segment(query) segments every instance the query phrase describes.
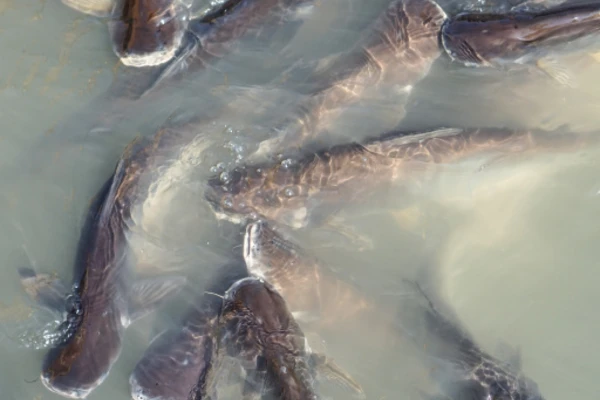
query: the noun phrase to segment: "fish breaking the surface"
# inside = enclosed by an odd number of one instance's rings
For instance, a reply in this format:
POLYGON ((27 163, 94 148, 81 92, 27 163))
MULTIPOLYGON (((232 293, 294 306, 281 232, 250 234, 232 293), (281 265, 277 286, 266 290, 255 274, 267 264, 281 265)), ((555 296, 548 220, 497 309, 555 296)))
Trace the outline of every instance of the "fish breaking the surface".
POLYGON ((195 301, 190 310, 184 317, 180 326, 163 332, 153 340, 134 370, 130 377, 131 394, 133 400, 187 400, 194 396, 203 399, 207 398, 207 379, 210 375, 217 343, 217 322, 222 304, 221 297, 234 282, 247 276, 246 268, 240 259, 242 265, 236 264, 222 266, 218 275, 213 279, 206 292, 195 301))
POLYGON ((574 5, 566 3, 540 11, 516 11, 504 14, 488 14, 464 13, 450 19, 444 24, 441 35, 442 46, 452 59, 469 66, 509 66, 517 64, 536 64, 552 75, 553 71, 549 62, 554 62, 553 56, 561 52, 571 52, 581 48, 574 40, 590 37, 587 41, 577 41, 588 45, 598 40, 590 35, 600 32, 600 2, 591 3, 574 5))
MULTIPOLYGON (((126 232, 130 209, 140 193, 139 186, 140 166, 145 160, 140 154, 139 143, 132 143, 119 162, 114 173, 95 198, 88 214, 88 219, 82 231, 77 255, 72 288, 67 301, 67 318, 60 328, 61 336, 46 356, 41 377, 43 384, 50 390, 69 398, 84 398, 104 381, 121 351, 124 330, 133 321, 153 310, 160 303, 180 290, 185 283, 185 277, 154 277, 136 281, 128 257, 126 232)), ((45 275, 37 275, 29 269, 21 270, 22 282, 27 290, 50 307, 65 303, 57 300, 57 285, 45 275)))
POLYGON ((296 228, 307 226, 311 221, 311 213, 319 206, 346 203, 361 198, 368 198, 369 193, 385 184, 419 179, 421 173, 434 165, 457 162, 473 156, 550 151, 567 151, 581 148, 598 142, 598 134, 582 134, 557 131, 514 130, 495 128, 466 128, 462 129, 441 129, 420 133, 396 131, 358 143, 340 145, 314 152, 304 152, 278 161, 237 167, 225 174, 221 174, 210 179, 205 194, 218 218, 239 222, 263 218, 296 228))
POLYGON ((303 332, 288 309, 284 299, 268 282, 255 278, 245 278, 233 284, 226 292, 220 319, 220 351, 239 360, 247 375, 243 390, 244 395, 257 395, 269 398, 284 400, 319 399, 315 385, 317 377, 322 376, 352 390, 356 395, 363 396, 362 388, 351 377, 325 356, 311 351, 303 332))

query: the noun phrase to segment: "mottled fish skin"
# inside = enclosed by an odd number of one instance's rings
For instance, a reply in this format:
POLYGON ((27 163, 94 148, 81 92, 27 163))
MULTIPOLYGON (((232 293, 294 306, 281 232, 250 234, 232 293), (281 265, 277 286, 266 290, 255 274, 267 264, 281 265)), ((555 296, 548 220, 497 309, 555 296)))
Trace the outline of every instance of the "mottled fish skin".
POLYGON ((442 30, 441 40, 446 53, 454 60, 469 66, 499 66, 536 61, 554 51, 559 44, 565 51, 572 47, 571 41, 597 33, 600 29, 600 2, 579 5, 561 5, 539 12, 519 11, 502 14, 460 14, 448 20, 442 30))
POLYGON ((139 188, 141 173, 151 159, 147 156, 148 148, 136 140, 128 146, 117 166, 113 175, 97 196, 91 209, 87 224, 82 231, 75 268, 69 314, 67 318, 64 337, 59 345, 49 351, 44 361, 41 380, 48 389, 65 397, 84 398, 94 389, 103 382, 120 353, 122 336, 126 327, 135 319, 150 311, 152 306, 181 288, 185 282, 185 278, 179 277, 169 282, 158 279, 144 287, 132 285, 133 275, 126 254, 126 231, 132 205, 144 192, 139 188), (137 298, 132 297, 138 288, 137 298))
POLYGON ((276 399, 287 400, 309 400, 318 398, 314 386, 314 377, 311 371, 306 340, 302 331, 287 308, 285 300, 271 285, 262 280, 254 278, 245 278, 233 284, 226 293, 220 320, 220 338, 227 355, 235 357, 241 361, 243 366, 255 380, 264 378, 265 382, 255 382, 259 385, 264 385, 266 391, 276 399))
POLYGON ((424 330, 412 332, 418 347, 428 354, 432 373, 444 395, 438 398, 449 398, 459 400, 544 400, 536 383, 514 367, 497 359, 481 349, 468 332, 455 317, 446 317, 437 310, 432 302, 417 284, 419 293, 415 296, 422 297, 421 311, 418 315, 423 316, 423 321, 412 320, 408 329, 412 329, 416 326, 422 326, 424 330))
POLYGON ((144 67, 160 65, 172 59, 182 43, 189 19, 189 8, 179 0, 125 0, 116 4, 113 15, 108 24, 110 35, 112 39, 114 51, 124 65, 132 67, 144 67))
POLYGON ((384 86, 392 86, 410 88, 427 74, 431 66, 441 53, 439 42, 439 33, 447 16, 434 0, 397 0, 392 2, 365 32, 354 47, 350 50, 334 57, 325 68, 321 68, 309 77, 306 91, 311 95, 307 100, 302 102, 281 122, 277 124, 274 130, 279 136, 263 142, 255 157, 261 157, 286 151, 290 148, 299 148, 338 116, 345 107, 360 99, 366 90, 384 86))
POLYGON ((197 299, 194 305, 182 320, 181 326, 165 331, 153 340, 129 378, 132 400, 171 400, 206 399, 208 395, 206 391, 217 346, 217 323, 223 300, 216 295, 224 295, 225 291, 236 281, 248 276, 243 260, 233 265, 223 265, 206 292, 197 299))
POLYGON ((209 179, 205 194, 217 217, 239 223, 260 219, 266 219, 295 228, 301 228, 309 223, 313 209, 323 204, 348 203, 368 196, 373 190, 386 184, 406 181, 419 178, 419 172, 436 165, 457 162, 472 156, 483 155, 551 151, 564 151, 580 149, 586 145, 597 143, 598 134, 587 134, 504 129, 500 128, 459 128, 453 129, 440 129, 422 133, 395 131, 363 142, 338 145, 317 152, 301 154, 283 160, 237 167, 229 172, 224 182, 219 175, 209 179))
MULTIPOLYGON (((336 273, 320 263, 316 258, 308 254, 283 234, 275 230, 273 226, 265 221, 256 221, 247 225, 244 241, 244 256, 248 270, 251 275, 266 280, 285 298, 289 309, 299 321, 318 325, 319 329, 338 328, 345 322, 380 315, 381 309, 367 299, 356 286, 338 277, 336 273)), ((389 319, 384 312, 380 321, 382 326, 389 319)))

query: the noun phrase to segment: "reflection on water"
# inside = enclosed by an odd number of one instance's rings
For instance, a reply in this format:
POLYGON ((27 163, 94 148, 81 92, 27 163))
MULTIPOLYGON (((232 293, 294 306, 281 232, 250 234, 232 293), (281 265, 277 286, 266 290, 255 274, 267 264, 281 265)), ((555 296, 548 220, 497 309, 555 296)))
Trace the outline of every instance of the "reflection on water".
MULTIPOLYGON (((151 173, 162 178, 148 187, 146 201, 132 209, 133 228, 128 240, 140 271, 185 271, 199 291, 240 246, 240 228, 216 220, 202 196, 207 177, 241 163, 269 133, 265 128, 303 99, 278 74, 300 58, 306 62, 348 49, 371 20, 387 5, 387 1, 338 0, 318 3, 291 43, 285 45, 286 25, 273 31, 274 45, 265 50, 260 40, 251 40, 204 72, 186 78, 159 97, 130 104, 122 110, 126 118, 111 120, 111 103, 100 100, 118 72, 104 23, 69 10, 59 2, 0 0, 0 107, 4 129, 0 134, 0 246, 4 256, 0 276, 0 390, 3 399, 59 399, 37 380, 45 351, 26 348, 17 335, 37 336, 54 319, 28 301, 20 288, 17 267, 27 266, 70 279, 77 239, 89 201, 111 173, 126 144, 136 136, 151 137, 169 116, 195 122, 187 147, 168 153, 175 162, 151 173)), ((590 399, 596 394, 594 379, 598 372, 600 323, 594 306, 599 300, 595 284, 600 278, 595 258, 600 231, 594 217, 599 207, 598 149, 588 149, 574 154, 475 159, 437 169, 434 178, 419 185, 384 192, 365 203, 344 208, 336 217, 341 223, 297 232, 295 237, 304 249, 337 269, 372 296, 400 303, 404 294, 396 283, 423 266, 435 267, 440 290, 481 345, 493 355, 500 341, 521 348, 524 373, 536 381, 546 399, 590 399), (370 246, 356 246, 360 238, 367 238, 370 246)), ((400 126, 418 130, 440 126, 498 126, 589 131, 598 128, 599 63, 587 53, 559 58, 578 84, 573 88, 562 86, 534 68, 511 71, 468 69, 440 57, 397 112, 406 114, 400 126)), ((399 392, 414 399, 419 389, 430 384, 415 354, 388 334, 357 319, 342 333, 307 332, 312 348, 323 349, 360 382, 370 398, 396 398, 399 392)), ((126 333, 123 352, 105 382, 88 399, 129 399, 128 377, 154 335, 175 324, 195 292, 134 324, 126 333)), ((399 119, 392 105, 345 113, 325 141, 373 136, 399 119)), ((447 11, 475 7, 455 1, 441 3, 447 11)))

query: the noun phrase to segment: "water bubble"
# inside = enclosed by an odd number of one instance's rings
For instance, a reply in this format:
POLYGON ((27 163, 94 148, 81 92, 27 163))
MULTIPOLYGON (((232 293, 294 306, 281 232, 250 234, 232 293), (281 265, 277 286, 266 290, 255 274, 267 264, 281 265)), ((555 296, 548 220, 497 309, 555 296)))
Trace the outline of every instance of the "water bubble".
POLYGON ((293 159, 287 158, 289 159, 286 159, 281 162, 281 166, 286 169, 287 169, 294 165, 295 161, 293 159))
POLYGON ((293 197, 297 195, 297 191, 296 188, 292 187, 287 187, 289 188, 285 188, 284 193, 285 196, 289 198, 293 197))
POLYGON ((222 183, 226 184, 230 182, 231 181, 231 177, 229 173, 225 171, 221 173, 219 177, 222 183))

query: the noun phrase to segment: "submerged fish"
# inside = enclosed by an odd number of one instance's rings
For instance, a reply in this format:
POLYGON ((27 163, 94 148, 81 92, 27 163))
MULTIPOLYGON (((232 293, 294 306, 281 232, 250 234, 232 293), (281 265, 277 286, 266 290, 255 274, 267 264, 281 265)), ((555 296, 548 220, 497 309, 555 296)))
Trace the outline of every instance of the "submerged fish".
POLYGON ((599 134, 583 134, 491 128, 470 129, 441 129, 419 133, 395 131, 363 142, 335 146, 316 152, 306 152, 284 160, 237 167, 227 173, 209 179, 205 194, 217 217, 239 223, 249 220, 264 218, 296 228, 304 227, 310 222, 317 207, 332 205, 336 207, 354 200, 367 198, 373 190, 385 184, 408 181, 419 178, 419 172, 436 165, 456 162, 478 155, 552 151, 564 151, 581 148, 585 145, 597 143, 599 134))
POLYGON ((156 277, 135 281, 127 251, 126 227, 131 206, 139 194, 138 186, 140 164, 145 160, 135 142, 127 150, 119 162, 113 175, 97 195, 90 208, 87 221, 83 228, 76 260, 72 289, 61 290, 62 285, 45 275, 37 275, 30 269, 21 269, 22 282, 28 293, 49 307, 56 307, 60 304, 66 307, 67 317, 60 329, 61 335, 45 358, 41 379, 46 388, 65 397, 84 398, 104 381, 121 351, 124 330, 135 320, 148 313, 164 300, 176 293, 185 284, 185 277, 156 277), (64 301, 60 302, 61 294, 70 296, 64 301))
POLYGON ((447 15, 434 0, 394 0, 368 28, 356 44, 348 51, 324 60, 323 65, 311 74, 305 89, 310 96, 307 100, 302 102, 281 122, 273 129, 280 135, 261 144, 256 156, 262 156, 283 151, 292 147, 299 147, 317 133, 345 107, 354 102, 358 101, 366 90, 381 87, 395 86, 399 91, 410 88, 427 74, 432 64, 442 52, 439 46, 439 33, 447 15))
MULTIPOLYGON (((497 67, 518 64, 537 64, 553 77, 560 78, 559 70, 552 65, 552 55, 560 51, 571 52, 579 48, 574 41, 594 34, 600 31, 600 2, 573 5, 565 4, 539 11, 516 11, 503 14, 485 14, 469 13, 461 14, 448 20, 444 25, 441 36, 442 45, 451 58, 468 66, 492 66, 497 67)), ((562 76, 563 81, 569 76, 562 76)))
POLYGON ((222 304, 220 297, 234 282, 248 276, 243 260, 241 264, 225 265, 221 268, 219 274, 208 287, 208 291, 198 298, 183 319, 180 327, 167 330, 154 339, 135 368, 130 377, 131 397, 135 400, 188 400, 192 394, 199 393, 199 399, 206 399, 207 379, 210 375, 217 342, 216 327, 222 304))
MULTIPOLYGON (((416 315, 421 317, 404 324, 406 330, 411 332, 418 348, 422 350, 431 366, 432 375, 437 382, 442 393, 441 395, 426 396, 434 400, 450 399, 463 400, 543 400, 537 384, 522 373, 520 356, 516 354, 504 361, 497 359, 480 348, 468 332, 456 318, 443 315, 433 302, 417 283, 409 282, 418 288, 412 298, 403 300, 407 307, 413 307, 415 302, 418 303, 416 315)), ((444 304, 446 311, 448 306, 444 304)))
MULTIPOLYGON (((309 255, 285 236, 265 221, 256 221, 247 225, 244 241, 244 257, 249 273, 270 283, 286 300, 288 307, 297 320, 318 323, 319 327, 337 327, 341 322, 361 318, 372 317, 383 311, 367 298, 354 285, 339 278, 335 272, 319 262, 316 258, 309 255)), ((379 322, 389 320, 384 315, 379 322)))
POLYGON ((244 395, 256 394, 282 400, 302 400, 319 398, 315 386, 315 380, 319 375, 351 389, 358 395, 363 396, 362 388, 332 361, 325 356, 311 352, 303 332, 288 309, 285 299, 268 283, 258 278, 245 278, 233 284, 226 292, 220 319, 220 345, 227 356, 238 359, 248 375, 243 390, 244 395))

